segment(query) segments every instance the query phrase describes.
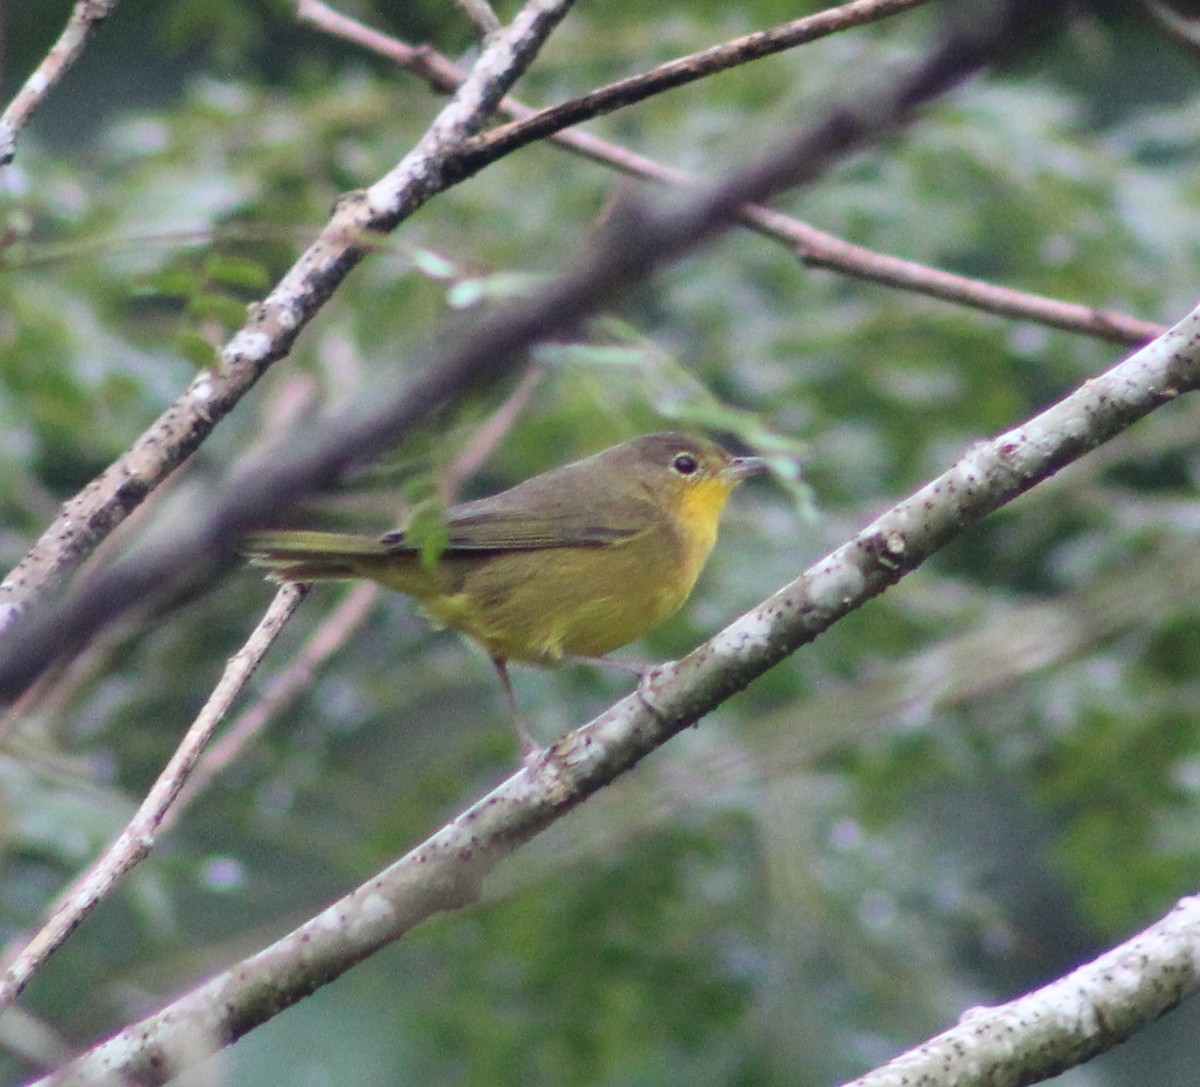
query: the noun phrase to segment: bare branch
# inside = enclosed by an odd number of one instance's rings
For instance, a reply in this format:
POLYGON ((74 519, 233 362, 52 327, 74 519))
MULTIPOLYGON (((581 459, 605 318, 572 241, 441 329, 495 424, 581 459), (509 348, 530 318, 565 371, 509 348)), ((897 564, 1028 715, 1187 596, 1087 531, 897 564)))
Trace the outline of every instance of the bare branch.
POLYGON ((63 32, 34 72, 28 78, 0 117, 0 167, 7 165, 15 157, 17 137, 30 121, 35 111, 68 69, 77 61, 103 21, 114 11, 119 0, 77 0, 63 32))
POLYGON ((1000 1084, 1027 1084, 1046 1079, 1116 1046, 1200 989, 1200 896, 1182 899, 1170 914, 1125 943, 1041 989, 1000 1006, 970 1009, 956 1026, 844 1087, 897 1087, 924 1082, 944 1087, 993 1087, 1000 1084))
MULTIPOLYGON (((1165 326, 1111 310, 1070 303, 973 279, 857 246, 782 213, 760 205, 748 204, 737 212, 737 222, 793 250, 805 264, 1003 316, 1033 322, 1130 346, 1140 346, 1164 332, 1165 326)), ((319 28, 395 61, 441 92, 456 86, 463 73, 446 57, 429 49, 416 49, 333 11, 319 0, 300 0, 300 17, 319 28)), ((585 132, 556 131, 546 134, 551 141, 569 151, 632 176, 678 188, 699 189, 704 181, 585 132)), ((538 111, 508 96, 501 103, 500 110, 525 122, 550 111, 538 111)), ((790 29, 816 34, 825 12, 761 34, 774 36, 790 29)), ((663 68, 684 67, 704 53, 671 62, 663 68)), ((496 157, 515 148, 494 143, 490 146, 496 157)), ((894 13, 884 5, 874 5, 876 17, 894 13)), ((852 4, 833 10, 836 15, 858 7, 852 4)), ((503 128, 476 139, 491 139, 503 128)), ((556 110, 572 110, 574 103, 567 103, 556 110)), ((705 52, 724 50, 733 42, 705 52)), ((649 79, 653 72, 632 79, 649 79)), ((854 14, 863 15, 868 4, 854 14)))
POLYGON ((253 307, 246 325, 225 345, 218 367, 203 371, 127 452, 67 503, 33 548, 0 584, 0 632, 13 622, 31 602, 64 577, 172 471, 203 442, 216 424, 234 407, 272 363, 286 355, 302 329, 370 248, 372 239, 392 229, 447 183, 443 175, 444 162, 464 138, 478 130, 569 8, 574 0, 529 0, 511 25, 492 37, 467 78, 412 151, 369 191, 344 197, 327 226, 263 302, 253 307))
POLYGON ((487 0, 456 0, 458 5, 468 17, 482 38, 499 30, 503 25, 487 0))
POLYGON ((153 850, 159 827, 216 728, 226 718, 233 702, 253 674, 261 660, 307 592, 306 586, 288 585, 281 588, 263 618, 243 647, 231 658, 217 686, 126 828, 102 856, 63 892, 48 911, 48 920, 32 939, 12 957, 0 981, 0 1010, 10 1006, 34 975, 114 886, 153 850))
POLYGON ((1200 23, 1193 14, 1188 15, 1172 6, 1167 0, 1143 0, 1142 6, 1153 21, 1173 39, 1185 47, 1194 58, 1200 57, 1200 23))
POLYGON ((455 160, 459 167, 472 174, 484 163, 582 122, 637 103, 658 94, 759 59, 926 4, 930 0, 856 0, 764 31, 756 32, 660 65, 645 73, 625 78, 562 104, 537 111, 466 141, 455 160))
POLYGON ((163 821, 163 828, 171 827, 182 812, 194 799, 208 788, 216 777, 239 758, 253 740, 311 684, 319 668, 345 645, 365 620, 379 593, 379 586, 365 582, 356 586, 324 620, 289 665, 269 680, 263 697, 240 714, 227 731, 205 751, 163 821))
POLYGON ((1012 319, 1025 320, 1127 346, 1141 346, 1166 331, 1163 325, 1133 317, 1112 310, 1066 302, 973 279, 857 246, 771 209, 755 207, 744 211, 746 224, 793 245, 797 256, 807 265, 848 274, 889 287, 903 289, 1012 319))
MULTIPOLYGON (((448 94, 458 88, 465 75, 464 70, 448 58, 428 47, 414 47, 373 29, 335 10, 320 0, 297 0, 297 18, 319 30, 358 45, 390 60, 422 79, 434 90, 448 94)), ((507 112, 512 100, 506 97, 501 101, 500 111, 507 112)))

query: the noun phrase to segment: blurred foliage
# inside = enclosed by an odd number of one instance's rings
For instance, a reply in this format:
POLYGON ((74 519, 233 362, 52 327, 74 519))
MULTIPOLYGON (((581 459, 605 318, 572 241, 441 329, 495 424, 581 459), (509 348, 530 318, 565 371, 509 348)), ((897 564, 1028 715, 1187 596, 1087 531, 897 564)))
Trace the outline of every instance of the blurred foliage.
MULTIPOLYGON (((856 1074, 951 1022, 970 1004, 1008 999, 1094 955, 1195 889, 1200 868, 1197 579, 1177 556, 1195 546, 1199 408, 1185 398, 965 535, 925 569, 845 621, 512 859, 471 913, 439 919, 247 1038, 220 1060, 223 1083, 246 1083, 825 1084, 856 1074)), ((295 23, 283 0, 125 0, 22 139, 16 163, 0 176, 0 557, 13 564, 62 502, 103 468, 181 391, 313 235, 340 193, 372 182, 404 154, 442 104, 407 75, 295 23)), ((1022 421, 1122 355, 1114 346, 810 270, 761 237, 734 233, 662 274, 569 342, 544 347, 522 416, 463 490, 478 495, 656 426, 708 428, 773 458, 777 479, 739 491, 699 591, 684 613, 632 651, 640 658, 676 656, 791 577, 981 438, 1022 421)), ((403 599, 381 596, 360 631, 274 726, 199 798, 122 891, 88 921, 31 987, 23 1004, 74 1046, 93 1040, 279 934, 410 847, 514 766, 505 708, 487 663, 452 635, 428 630, 403 599)), ((1196 68, 1187 53, 1114 4, 1014 68, 966 87, 911 127, 779 206, 856 243, 1014 287, 1169 322, 1194 304, 1200 241, 1196 68)), ((621 180, 554 147, 532 146, 433 201, 354 273, 295 348, 106 551, 185 522, 208 483, 306 421, 404 381, 412 352, 462 309, 538 289, 588 238, 621 180)), ((13 939, 128 816, 271 595, 255 571, 237 571, 169 612, 116 627, 27 699, 0 753, 0 937, 13 939)), ((939 4, 722 75, 594 122, 590 129, 668 163, 713 176, 920 50, 945 10, 939 4)), ((671 3, 576 9, 518 90, 546 103, 819 5, 671 3)), ((446 416, 296 515, 377 531, 441 500, 440 485, 509 389, 446 416)), ((1063 1078, 1071 1084, 1173 1084, 1200 1059, 1195 1009, 1188 1006, 1118 1053, 1063 1078)), ((583 721, 628 688, 621 678, 576 668, 514 675, 533 729, 548 738, 583 721)), ((379 28, 463 56, 472 33, 452 4, 359 2, 346 9, 379 28)), ((71 3, 6 8, 6 98, 55 38, 71 3)), ((270 657, 256 695, 319 626, 341 591, 319 587, 270 657)), ((19 1083, 30 1069, 4 1056, 0 1082, 19 1083)))

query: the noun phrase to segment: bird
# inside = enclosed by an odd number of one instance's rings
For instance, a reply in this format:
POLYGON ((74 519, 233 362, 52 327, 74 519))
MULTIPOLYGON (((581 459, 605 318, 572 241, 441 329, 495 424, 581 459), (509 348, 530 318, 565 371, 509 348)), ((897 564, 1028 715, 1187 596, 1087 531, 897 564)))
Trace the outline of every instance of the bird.
POLYGON ((495 666, 525 756, 539 749, 523 722, 508 673, 509 660, 547 667, 580 660, 611 664, 606 655, 658 627, 687 601, 716 541, 720 515, 737 483, 768 470, 761 457, 734 456, 712 439, 672 431, 641 436, 535 476, 501 493, 451 506, 444 514, 445 544, 432 563, 404 528, 374 536, 303 530, 263 530, 247 535, 243 551, 277 581, 303 583, 321 580, 368 579, 413 597, 435 624, 456 630, 483 648, 495 666))

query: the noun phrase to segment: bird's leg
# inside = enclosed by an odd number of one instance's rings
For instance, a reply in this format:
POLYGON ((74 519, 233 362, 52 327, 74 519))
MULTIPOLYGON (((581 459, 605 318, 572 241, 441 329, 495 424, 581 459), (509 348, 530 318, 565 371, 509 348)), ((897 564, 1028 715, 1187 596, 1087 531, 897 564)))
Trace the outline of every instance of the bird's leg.
POLYGON ((508 673, 506 662, 503 658, 493 657, 492 662, 500 678, 511 714, 511 718, 522 749, 522 762, 530 764, 542 749, 526 728, 515 697, 508 673))

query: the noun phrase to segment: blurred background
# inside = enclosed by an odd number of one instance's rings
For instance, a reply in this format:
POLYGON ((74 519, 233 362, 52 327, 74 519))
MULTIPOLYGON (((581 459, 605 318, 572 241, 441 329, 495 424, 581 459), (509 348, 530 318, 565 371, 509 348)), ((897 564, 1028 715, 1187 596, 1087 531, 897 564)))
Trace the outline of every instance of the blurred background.
MULTIPOLYGON (((1200 883, 1200 568, 1195 560, 1200 403, 1186 396, 972 530, 914 575, 804 649, 512 858, 490 882, 482 906, 429 923, 215 1059, 214 1083, 315 1086, 395 1081, 472 1085, 835 1084, 952 1024, 967 1007, 1015 998, 1149 924, 1200 883)), ((296 23, 290 5, 269 0, 125 0, 22 137, 15 165, 0 172, 0 564, 14 565, 64 501, 115 458, 189 382, 320 228, 339 193, 371 183, 409 150, 444 101, 386 62, 296 23)), ((1017 424, 1128 353, 1115 344, 968 310, 805 267, 781 246, 740 231, 671 268, 578 337, 539 354, 516 421, 461 493, 479 495, 653 428, 706 428, 772 458, 777 473, 736 493, 712 561, 685 612, 628 652, 641 660, 680 656, 957 458, 973 442, 1017 424)), ((71 939, 0 1026, 0 1082, 17 1084, 282 934, 425 837, 513 770, 518 755, 491 665, 452 633, 432 631, 402 596, 365 598, 352 636, 328 630, 349 589, 322 585, 309 596, 244 701, 252 708, 313 636, 337 644, 315 678, 185 810, 153 856, 71 939)), ((860 245, 1024 290, 1171 323, 1200 296, 1200 59, 1135 4, 1091 7, 1051 44, 942 101, 914 125, 777 206, 860 245)), ((282 362, 103 550, 105 557, 165 533, 245 458, 327 412, 406 380, 410 355, 460 310, 537 288, 583 245, 622 182, 604 168, 538 144, 436 198, 361 265, 282 362)), ((273 594, 257 570, 241 569, 115 626, 22 701, 0 743, 0 938, 7 945, 123 825, 273 594)), ((936 3, 671 92, 591 124, 590 131, 676 167, 714 176, 918 55, 950 8, 936 3)), ((611 2, 577 7, 516 91, 526 102, 548 105, 687 52, 818 9, 813 3, 611 2)), ((295 518, 376 533, 419 511, 515 389, 513 383, 440 418, 295 518)), ((1193 1083, 1200 1054, 1200 1008, 1191 1003, 1121 1048, 1057 1081, 1075 1087, 1193 1083)), ((515 670, 516 692, 535 732, 546 741, 587 720, 629 689, 627 678, 582 668, 515 670)), ((381 30, 469 61, 471 28, 450 3, 376 1, 343 9, 381 30)), ((63 28, 70 0, 4 6, 0 82, 6 102, 63 28)))

